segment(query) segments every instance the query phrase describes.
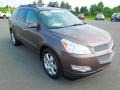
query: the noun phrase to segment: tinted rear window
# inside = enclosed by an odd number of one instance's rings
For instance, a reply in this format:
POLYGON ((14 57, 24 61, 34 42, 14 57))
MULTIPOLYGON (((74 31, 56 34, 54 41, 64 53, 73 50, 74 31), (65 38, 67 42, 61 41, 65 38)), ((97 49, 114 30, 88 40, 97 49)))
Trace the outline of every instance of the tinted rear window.
POLYGON ((26 9, 20 9, 16 18, 18 21, 25 23, 27 11, 26 9))

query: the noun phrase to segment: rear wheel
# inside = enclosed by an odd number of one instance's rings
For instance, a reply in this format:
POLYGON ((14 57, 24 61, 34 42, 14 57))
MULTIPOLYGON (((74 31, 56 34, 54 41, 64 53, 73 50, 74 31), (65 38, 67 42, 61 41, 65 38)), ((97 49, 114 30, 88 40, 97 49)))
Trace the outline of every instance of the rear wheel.
POLYGON ((10 33, 11 39, 12 44, 15 46, 17 46, 21 44, 21 42, 16 38, 15 34, 11 31, 10 33))
POLYGON ((41 60, 42 58, 42 63, 43 67, 47 74, 50 78, 55 79, 59 78, 61 74, 61 68, 60 64, 58 60, 58 58, 55 53, 51 50, 49 49, 45 49, 44 51, 43 49, 42 56, 41 60))

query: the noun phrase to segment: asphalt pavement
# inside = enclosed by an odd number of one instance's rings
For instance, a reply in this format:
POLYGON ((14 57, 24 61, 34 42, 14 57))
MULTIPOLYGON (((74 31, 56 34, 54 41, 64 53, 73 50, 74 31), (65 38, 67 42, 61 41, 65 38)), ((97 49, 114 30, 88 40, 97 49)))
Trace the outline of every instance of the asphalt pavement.
POLYGON ((47 76, 42 68, 41 63, 39 59, 39 56, 30 49, 24 45, 23 45, 19 47, 15 47, 11 44, 10 40, 9 29, 8 21, 6 20, 2 20, 1 18, 0 23, 0 90, 120 90, 120 22, 99 21, 86 21, 89 23, 93 25, 95 25, 106 30, 106 31, 110 32, 114 40, 115 48, 114 46, 115 55, 112 62, 111 66, 103 71, 92 76, 74 81, 70 81, 63 78, 61 78, 57 80, 53 80, 51 79, 47 76))

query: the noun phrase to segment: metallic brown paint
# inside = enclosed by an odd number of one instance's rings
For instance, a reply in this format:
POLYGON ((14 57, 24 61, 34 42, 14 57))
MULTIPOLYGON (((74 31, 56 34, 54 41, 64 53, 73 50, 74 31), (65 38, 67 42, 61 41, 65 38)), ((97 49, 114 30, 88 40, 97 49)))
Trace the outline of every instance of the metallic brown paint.
MULTIPOLYGON (((62 69, 65 76, 71 77, 85 76, 93 74, 103 69, 108 66, 111 62, 112 61, 102 64, 101 65, 98 61, 98 57, 101 56, 106 55, 110 56, 112 52, 112 49, 113 45, 108 49, 100 52, 96 52, 92 49, 97 46, 109 43, 112 39, 109 33, 101 29, 91 25, 86 24, 82 25, 69 27, 65 28, 55 29, 47 29, 42 22, 39 16, 38 15, 39 26, 40 24, 40 29, 36 28, 28 28, 26 25, 26 24, 20 22, 15 19, 16 15, 16 14, 12 16, 9 21, 10 25, 10 30, 12 30, 15 34, 18 39, 25 44, 30 47, 34 48, 36 52, 41 53, 42 47, 47 47, 54 51, 58 57, 61 63, 61 69, 62 69), (89 46, 87 47, 91 48, 92 54, 86 55, 79 55, 68 53, 64 48, 61 42, 61 39, 66 39, 82 45, 89 46), (72 70, 71 65, 71 64, 76 65, 86 66, 86 65, 91 67, 92 71, 91 71, 84 73, 72 70)), ((44 9, 43 7, 42 9, 44 9)), ((37 12, 36 13, 37 15, 37 12)))

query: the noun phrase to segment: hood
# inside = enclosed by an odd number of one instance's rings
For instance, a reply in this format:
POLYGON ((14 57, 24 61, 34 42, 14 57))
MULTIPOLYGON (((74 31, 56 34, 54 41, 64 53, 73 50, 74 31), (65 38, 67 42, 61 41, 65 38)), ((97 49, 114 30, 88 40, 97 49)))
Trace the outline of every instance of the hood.
POLYGON ((62 38, 74 41, 82 45, 93 46, 95 46, 103 44, 110 42, 111 38, 111 37, 109 33, 101 29, 91 25, 86 24, 84 25, 74 26, 65 28, 55 29, 51 29, 51 30, 54 34, 58 35, 62 38))

